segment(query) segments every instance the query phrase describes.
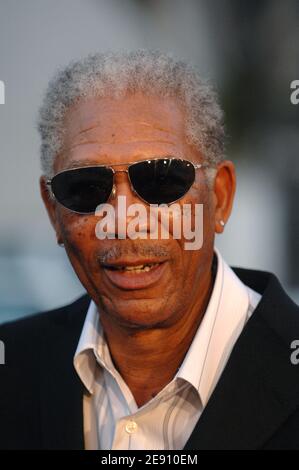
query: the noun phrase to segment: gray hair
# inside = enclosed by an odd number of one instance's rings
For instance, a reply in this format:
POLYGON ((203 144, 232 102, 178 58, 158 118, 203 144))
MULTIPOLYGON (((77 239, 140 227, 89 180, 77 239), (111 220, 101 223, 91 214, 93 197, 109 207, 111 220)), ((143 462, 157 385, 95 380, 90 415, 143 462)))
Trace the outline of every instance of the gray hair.
POLYGON ((205 160, 213 167, 224 158, 224 148, 225 136, 223 124, 223 114, 218 104, 216 95, 210 86, 202 80, 196 69, 192 66, 167 54, 158 51, 144 50, 138 50, 130 52, 116 52, 100 53, 88 56, 82 60, 71 62, 66 68, 59 70, 49 84, 39 113, 38 128, 41 138, 41 165, 43 173, 49 177, 53 176, 53 164, 55 157, 62 147, 63 141, 63 119, 68 108, 78 100, 94 96, 102 97, 107 96, 119 98, 130 92, 140 91, 148 95, 176 97, 183 105, 186 112, 186 121, 185 130, 187 142, 194 145, 204 155, 205 160))

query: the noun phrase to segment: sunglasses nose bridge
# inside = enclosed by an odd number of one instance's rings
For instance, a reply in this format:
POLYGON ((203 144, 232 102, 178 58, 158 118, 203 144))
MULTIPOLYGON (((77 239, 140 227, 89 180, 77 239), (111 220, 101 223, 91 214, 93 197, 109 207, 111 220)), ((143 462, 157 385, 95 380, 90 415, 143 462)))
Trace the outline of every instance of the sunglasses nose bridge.
POLYGON ((116 196, 117 190, 117 186, 124 182, 122 181, 117 181, 117 173, 126 173, 127 175, 127 180, 129 184, 131 191, 134 195, 134 196, 138 196, 138 195, 131 181, 128 169, 117 169, 112 168, 113 174, 113 181, 114 179, 112 192, 111 194, 112 198, 115 198, 116 196))

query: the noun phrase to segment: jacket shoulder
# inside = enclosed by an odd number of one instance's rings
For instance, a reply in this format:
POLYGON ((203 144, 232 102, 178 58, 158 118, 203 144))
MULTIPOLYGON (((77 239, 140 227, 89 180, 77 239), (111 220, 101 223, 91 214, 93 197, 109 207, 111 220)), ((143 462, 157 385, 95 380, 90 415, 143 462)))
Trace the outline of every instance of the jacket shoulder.
MULTIPOLYGON (((45 434, 50 424, 49 415, 57 413, 62 416, 76 397, 81 397, 80 390, 76 385, 76 377, 72 365, 72 360, 88 308, 90 298, 86 295, 69 305, 4 324, 0 326, 0 339, 3 343, 5 359, 0 368, 0 449, 39 449, 44 448, 45 434), (67 396, 67 403, 61 403, 62 396, 67 396)), ((58 432, 54 426, 49 434, 58 432)), ((63 428, 64 424, 62 417, 59 425, 63 428)), ((74 414, 78 411, 74 406, 74 414)))
POLYGON ((38 313, 0 325, 0 339, 4 344, 6 360, 11 359, 10 362, 15 362, 14 359, 18 358, 18 361, 25 362, 30 355, 30 360, 34 360, 34 356, 38 356, 38 352, 41 344, 51 337, 55 342, 55 335, 60 333, 66 327, 70 333, 76 336, 83 324, 87 311, 90 300, 89 295, 84 295, 77 299, 72 303, 62 307, 43 312, 38 313))
POLYGON ((11 329, 27 328, 28 327, 41 325, 46 323, 61 324, 68 320, 69 315, 84 308, 87 307, 90 300, 89 296, 87 294, 78 298, 69 304, 53 309, 35 313, 26 316, 19 319, 7 322, 0 324, 0 331, 8 331, 11 329))
POLYGON ((285 291, 279 280, 273 273, 242 268, 233 268, 233 269, 242 282, 262 295, 262 297, 253 316, 259 316, 259 319, 265 323, 289 348, 292 341, 299 338, 299 307, 290 297, 285 291))

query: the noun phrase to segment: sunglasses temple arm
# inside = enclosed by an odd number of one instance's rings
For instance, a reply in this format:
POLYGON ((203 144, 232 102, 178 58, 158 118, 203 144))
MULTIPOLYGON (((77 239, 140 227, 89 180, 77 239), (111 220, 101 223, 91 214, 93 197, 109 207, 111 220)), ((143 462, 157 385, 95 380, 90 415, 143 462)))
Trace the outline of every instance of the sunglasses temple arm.
POLYGON ((45 183, 48 188, 49 193, 52 199, 56 199, 54 194, 52 190, 51 184, 52 180, 51 179, 47 179, 45 183))
POLYGON ((200 164, 194 164, 194 168, 196 169, 205 168, 214 168, 216 167, 212 165, 207 163, 202 163, 200 164))

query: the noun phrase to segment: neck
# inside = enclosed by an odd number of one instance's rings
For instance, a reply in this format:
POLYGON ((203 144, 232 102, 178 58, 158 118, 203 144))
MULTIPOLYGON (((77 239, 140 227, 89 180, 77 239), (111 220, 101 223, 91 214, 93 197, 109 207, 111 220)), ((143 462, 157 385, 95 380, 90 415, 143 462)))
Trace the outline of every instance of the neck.
POLYGON ((107 315, 101 315, 101 321, 112 359, 116 368, 130 389, 138 406, 141 406, 162 390, 174 377, 186 354, 203 317, 212 291, 213 280, 210 272, 205 282, 200 288, 200 296, 197 292, 196 300, 186 311, 181 313, 177 322, 167 327, 135 330, 125 327, 114 321, 107 315))

